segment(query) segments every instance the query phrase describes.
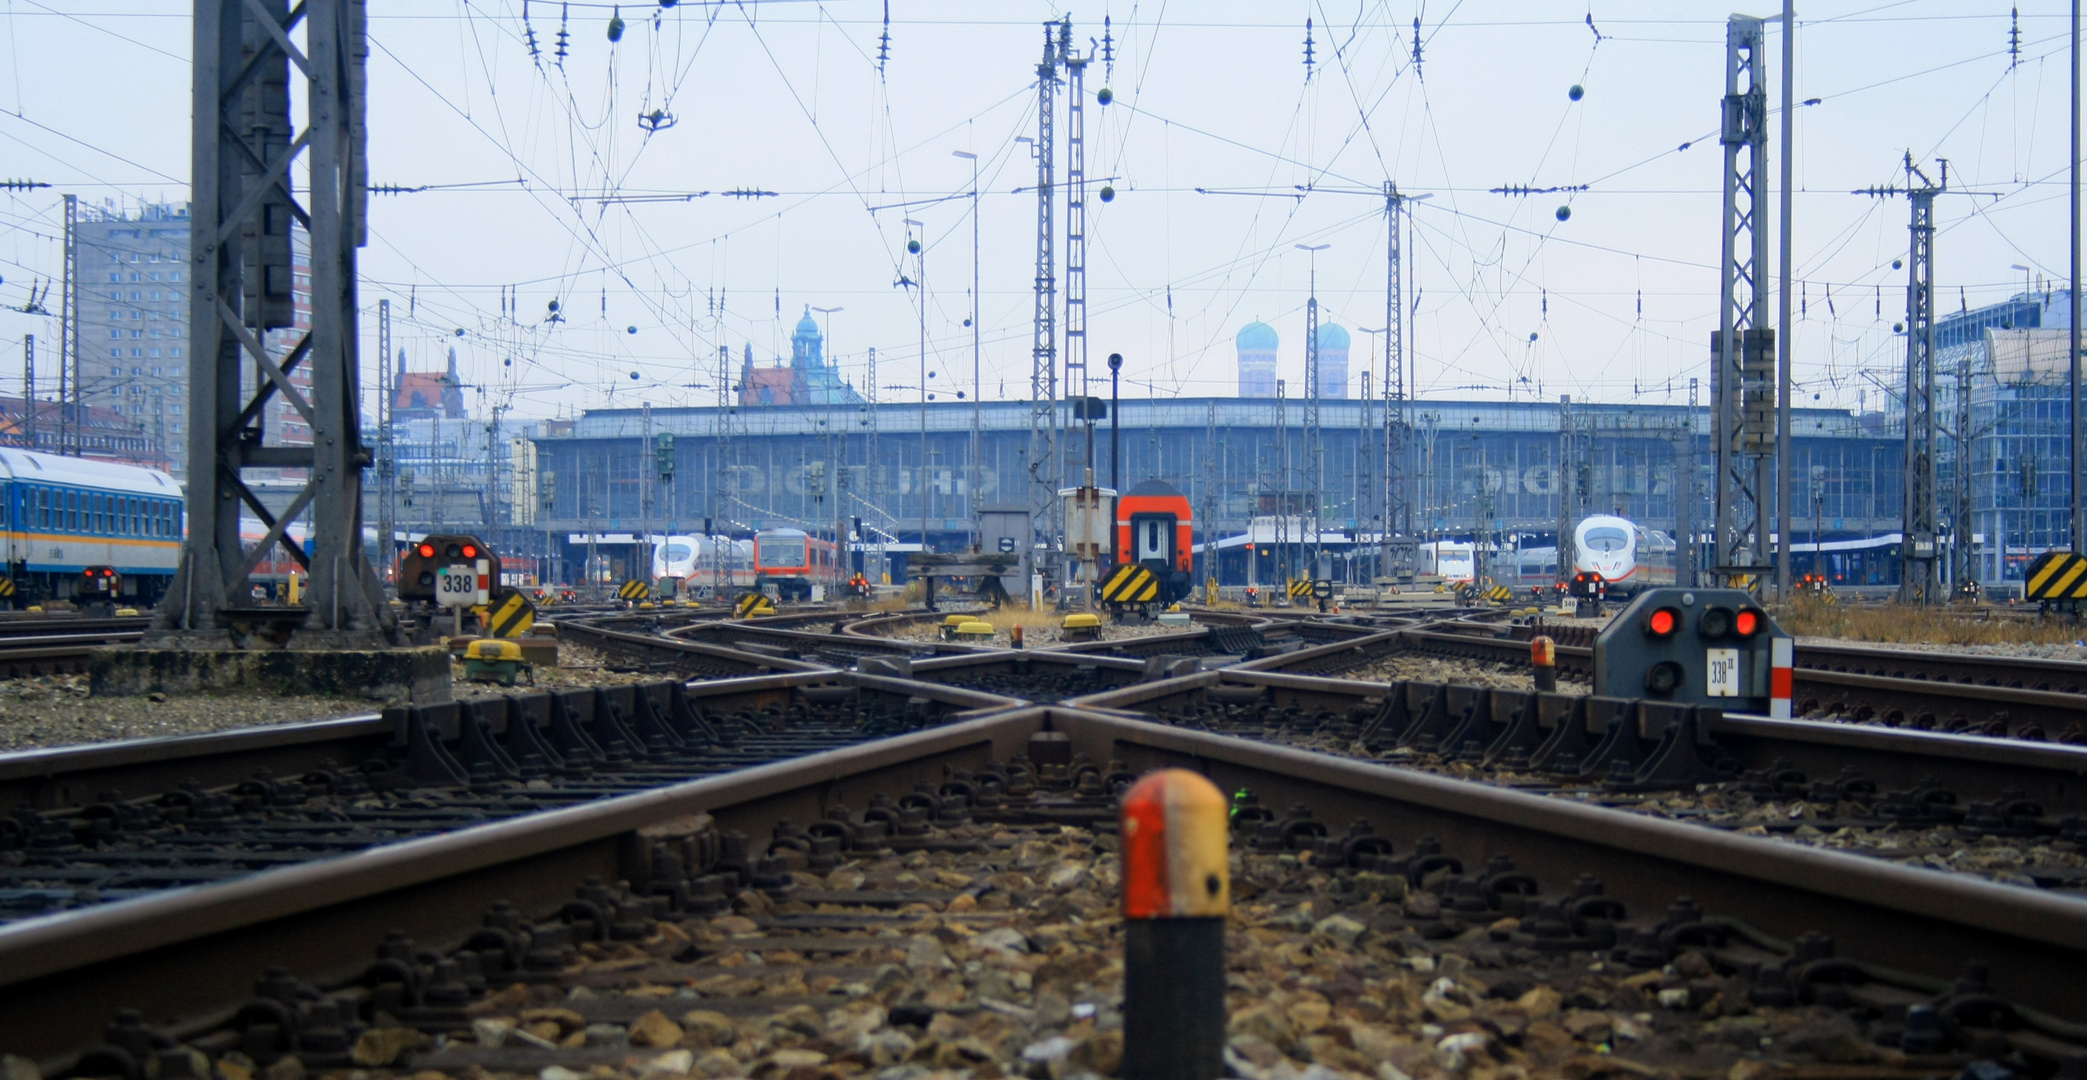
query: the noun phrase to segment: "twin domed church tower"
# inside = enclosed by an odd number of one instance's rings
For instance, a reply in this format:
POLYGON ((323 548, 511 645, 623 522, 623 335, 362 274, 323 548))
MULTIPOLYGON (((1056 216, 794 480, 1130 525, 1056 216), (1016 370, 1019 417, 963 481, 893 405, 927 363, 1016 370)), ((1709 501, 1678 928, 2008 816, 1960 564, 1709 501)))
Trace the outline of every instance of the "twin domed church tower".
MULTIPOLYGON (((838 364, 827 360, 823 352, 823 336, 808 306, 791 336, 791 357, 787 367, 778 359, 773 367, 757 367, 748 344, 739 377, 738 398, 740 405, 815 405, 862 403, 863 397, 842 377, 838 364)), ((1245 398, 1274 398, 1277 390, 1277 357, 1280 339, 1276 329, 1257 320, 1244 327, 1235 338, 1238 355, 1238 396, 1245 398)), ((1318 377, 1321 400, 1349 398, 1348 367, 1351 338, 1348 330, 1329 322, 1318 327, 1318 377)), ((1304 386, 1286 387, 1286 397, 1302 397, 1304 386)))
MULTIPOLYGON (((1271 398, 1276 396, 1278 335, 1273 327, 1256 320, 1241 330, 1235 340, 1238 353, 1238 396, 1245 398, 1271 398)), ((1318 379, 1321 399, 1344 399, 1348 397, 1348 358, 1351 340, 1349 333, 1340 326, 1331 323, 1318 326, 1318 379)), ((1285 387, 1285 397, 1302 397, 1304 387, 1285 387)))

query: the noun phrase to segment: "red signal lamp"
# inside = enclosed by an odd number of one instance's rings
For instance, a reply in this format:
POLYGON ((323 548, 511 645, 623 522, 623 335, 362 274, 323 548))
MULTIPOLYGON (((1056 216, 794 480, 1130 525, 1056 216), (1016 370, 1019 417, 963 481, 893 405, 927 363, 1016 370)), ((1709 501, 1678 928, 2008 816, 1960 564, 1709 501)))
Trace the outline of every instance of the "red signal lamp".
POLYGON ((423 558, 432 558, 436 555, 436 550, 432 544, 423 543, 418 546, 418 554, 423 558))
POLYGON ((1670 607, 1663 607, 1655 610, 1646 617, 1645 632, 1650 636, 1658 638, 1669 637, 1679 630, 1681 625, 1681 616, 1679 611, 1670 607))
POLYGON ((477 558, 478 550, 475 545, 465 544, 462 548, 462 557, 469 559, 477 558))
POLYGON ((1742 638, 1750 638, 1761 630, 1763 623, 1762 613, 1752 609, 1741 609, 1733 616, 1733 629, 1736 635, 1742 638))

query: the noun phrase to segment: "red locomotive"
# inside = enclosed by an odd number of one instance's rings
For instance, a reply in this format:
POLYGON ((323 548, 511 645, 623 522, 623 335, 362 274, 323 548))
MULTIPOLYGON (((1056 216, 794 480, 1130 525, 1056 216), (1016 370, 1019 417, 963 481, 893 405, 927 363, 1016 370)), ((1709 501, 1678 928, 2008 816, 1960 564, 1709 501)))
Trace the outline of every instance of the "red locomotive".
POLYGON ((1139 482, 1117 499, 1115 513, 1116 527, 1115 560, 1118 566, 1132 562, 1151 570, 1159 585, 1158 605, 1172 604, 1190 594, 1194 558, 1193 521, 1189 498, 1166 482, 1154 479, 1139 482))

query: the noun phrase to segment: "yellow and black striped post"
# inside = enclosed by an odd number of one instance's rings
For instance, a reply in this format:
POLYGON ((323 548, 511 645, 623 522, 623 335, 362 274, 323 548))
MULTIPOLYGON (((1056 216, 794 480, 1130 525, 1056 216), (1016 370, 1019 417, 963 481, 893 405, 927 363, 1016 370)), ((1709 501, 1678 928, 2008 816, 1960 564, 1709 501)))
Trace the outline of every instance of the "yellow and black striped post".
POLYGON ((643 580, 630 580, 625 582, 617 589, 617 598, 628 601, 637 601, 647 599, 651 593, 651 585, 643 580))
POLYGON ((2044 553, 2032 562, 2025 573, 2024 599, 2043 602, 2074 601, 2087 599, 2087 557, 2067 551, 2055 550, 2044 553))
POLYGON ((1147 603, 1157 601, 1159 593, 1159 580, 1150 568, 1134 563, 1126 563, 1118 566, 1103 582, 1100 597, 1103 602, 1112 604, 1147 603))
POLYGON ((759 592, 751 592, 742 596, 735 605, 735 616, 742 619, 775 614, 775 607, 766 595, 759 592))
POLYGON ((1313 594, 1313 583, 1310 578, 1290 579, 1287 584, 1287 594, 1293 600, 1302 600, 1310 598, 1313 594))
POLYGON ((491 635, 502 638, 519 638, 529 633, 534 624, 536 616, 534 606, 524 592, 516 590, 495 595, 486 624, 491 635))
POLYGON ((1125 794, 1120 811, 1122 894, 1125 936, 1124 1052, 1121 1075, 1127 1080, 1214 1080, 1224 1074, 1223 1051, 1226 1033, 1224 934, 1229 905, 1229 813, 1224 796, 1208 779, 1187 770, 1169 769, 1146 775, 1125 794))

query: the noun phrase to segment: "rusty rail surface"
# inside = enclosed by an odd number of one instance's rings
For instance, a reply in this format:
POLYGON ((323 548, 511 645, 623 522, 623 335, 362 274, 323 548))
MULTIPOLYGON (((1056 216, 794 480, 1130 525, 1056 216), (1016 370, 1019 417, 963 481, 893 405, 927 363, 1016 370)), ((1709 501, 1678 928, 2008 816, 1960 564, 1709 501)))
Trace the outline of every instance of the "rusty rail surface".
MULTIPOLYGON (((1900 661, 1886 667, 1902 675, 1882 675, 1806 666, 1806 647, 1799 647, 1794 679, 1793 708, 1799 716, 1881 722, 1888 726, 1964 732, 2037 741, 2087 742, 2087 696, 2053 691, 1905 677, 1906 665, 1900 661)), ((1527 663, 1527 639, 1517 636, 1483 636, 1467 628, 1456 631, 1422 628, 1398 631, 1406 648, 1420 653, 1527 663)), ((1589 646, 1559 645, 1556 658, 1561 672, 1592 673, 1592 650, 1589 646)), ((1953 658, 1971 667, 1985 658, 1953 658)), ((1914 656, 1944 658, 1950 654, 1921 654, 1914 656)))
POLYGON ((514 694, 465 702, 389 709, 384 715, 199 736, 0 756, 0 798, 15 810, 0 826, 0 926, 73 910, 122 903, 174 889, 230 881, 275 868, 371 850, 421 836, 539 813, 940 724, 967 712, 1018 705, 1017 699, 952 687, 823 670, 686 684, 670 681, 514 694))
MULTIPOLYGON (((554 970, 565 967, 578 930, 675 916, 749 872, 787 900, 794 886, 745 841, 830 819, 829 811, 924 793, 934 806, 1002 814, 1025 784, 1039 793, 1015 808, 1045 822, 1053 812, 1106 823, 1108 789, 1151 767, 1195 767, 1229 790, 1253 790, 1261 808, 1240 838, 1258 851, 1287 850, 1343 881, 1362 873, 1407 876, 1410 889, 1442 897, 1442 913, 1562 952, 1654 969, 1682 947, 1707 949, 1725 965, 1753 965, 1755 984, 1803 993, 1823 954, 1846 995, 1870 1002, 1954 1002, 1973 990, 1984 1005, 1963 1018, 2040 1060, 2077 1052, 2087 1016, 2087 905, 2032 892, 1327 755, 1071 708, 1028 707, 853 747, 152 898, 0 928, 0 1041, 61 1071, 77 1064, 115 1010, 132 1007, 157 1035, 239 1045, 238 1027, 276 1013, 255 1005, 255 989, 296 978, 374 1008, 385 985, 451 985, 460 966, 443 959, 468 949, 476 971, 545 951, 554 970), (1354 845, 1323 823, 1363 821, 1354 845), (1491 891, 1479 883, 1501 872, 1517 884, 1491 891)), ((519 976, 462 989, 457 1008, 519 976)), ((1277 682, 1296 677, 1249 672, 1248 679, 1277 682)))
POLYGON ((1229 720, 1259 738, 1279 733, 1256 719, 1236 719, 1243 709, 1284 713, 1290 733, 1325 734, 1332 742, 1406 748, 1446 761, 1488 766, 1621 792, 1690 789, 1699 784, 1753 779, 1787 797, 1886 799, 1892 791, 1925 792, 1924 815, 1906 823, 1960 823, 1980 812, 1978 804, 2006 800, 2017 817, 1991 823, 1995 833, 2087 834, 2087 748, 1801 720, 1781 721, 1643 701, 1418 681, 1386 684, 1232 668, 1136 684, 1070 699, 1069 706, 1169 719, 1224 730, 1229 720), (1675 748, 1665 776, 1640 776, 1646 768, 1658 769, 1674 725, 1683 725, 1692 745, 1675 748), (1614 769, 1616 760, 1638 767, 1635 774, 1614 769))

